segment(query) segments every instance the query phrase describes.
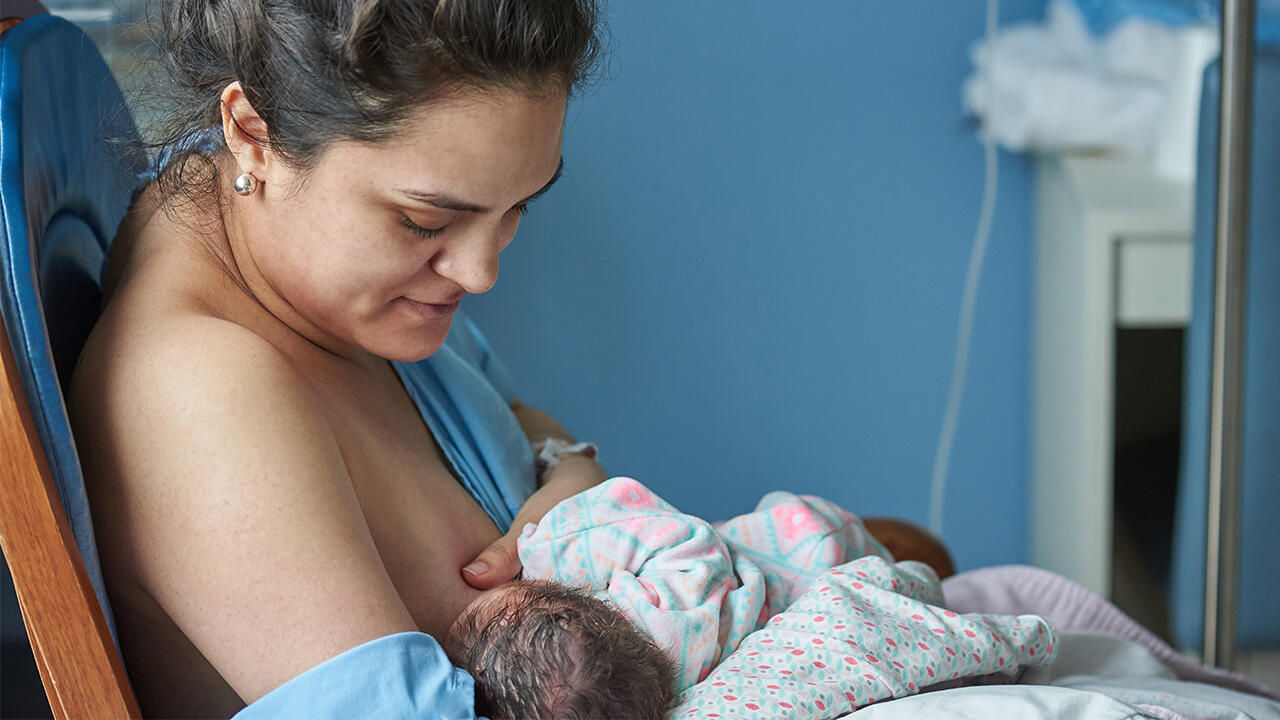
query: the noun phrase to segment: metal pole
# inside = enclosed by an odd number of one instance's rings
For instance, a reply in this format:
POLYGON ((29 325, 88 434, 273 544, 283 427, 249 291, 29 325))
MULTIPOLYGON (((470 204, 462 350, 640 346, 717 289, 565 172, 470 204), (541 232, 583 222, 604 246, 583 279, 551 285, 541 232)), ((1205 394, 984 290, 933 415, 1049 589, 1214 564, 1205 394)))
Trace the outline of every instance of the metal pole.
POLYGON ((1222 43, 1215 243, 1212 380, 1211 389, 1205 594, 1204 663, 1229 668, 1234 665, 1238 584, 1244 337, 1250 174, 1250 139, 1252 118, 1255 9, 1255 0, 1222 0, 1222 43))

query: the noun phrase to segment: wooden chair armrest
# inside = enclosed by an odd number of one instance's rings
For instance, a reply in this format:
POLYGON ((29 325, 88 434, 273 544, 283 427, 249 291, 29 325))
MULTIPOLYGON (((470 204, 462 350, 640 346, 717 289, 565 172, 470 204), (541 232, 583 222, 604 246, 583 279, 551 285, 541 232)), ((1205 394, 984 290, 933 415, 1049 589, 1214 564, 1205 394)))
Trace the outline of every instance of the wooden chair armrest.
POLYGON ((139 718, 140 712, 81 558, 21 386, 7 333, 0 325, 0 478, 4 484, 0 497, 0 545, 12 575, 17 596, 34 655, 55 718, 139 718))

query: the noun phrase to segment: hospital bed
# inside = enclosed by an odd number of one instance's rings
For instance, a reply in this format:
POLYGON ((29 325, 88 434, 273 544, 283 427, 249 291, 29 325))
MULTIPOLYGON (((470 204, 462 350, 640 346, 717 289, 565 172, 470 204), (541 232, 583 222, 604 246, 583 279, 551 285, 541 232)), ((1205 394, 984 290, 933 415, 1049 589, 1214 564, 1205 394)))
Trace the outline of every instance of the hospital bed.
MULTIPOLYGON (((103 585, 83 483, 62 395, 81 346, 98 311, 100 266, 145 158, 127 145, 104 140, 138 136, 115 83, 91 41, 69 22, 39 14, 5 31, 0 43, 0 269, 4 281, 0 301, 6 331, 0 338, 0 445, 3 449, 3 490, 0 494, 0 541, 14 577, 28 633, 55 717, 140 717, 140 712, 114 639, 110 607, 103 585)), ((1070 653, 1072 676, 1063 667, 1039 678, 1044 683, 956 688, 888 701, 856 712, 859 717, 1134 717, 1142 697, 1181 692, 1199 702, 1260 717, 1280 717, 1280 705, 1245 693, 1154 677, 1160 665, 1131 643, 1082 638, 1070 653)), ((332 691, 328 676, 306 673, 283 688, 321 702, 301 714, 322 715, 332 691)), ((329 662, 339 674, 346 668, 341 657, 329 662)), ((375 705, 368 705, 367 716, 383 716, 375 705)), ((380 709, 393 715, 403 713, 392 705, 380 709)))

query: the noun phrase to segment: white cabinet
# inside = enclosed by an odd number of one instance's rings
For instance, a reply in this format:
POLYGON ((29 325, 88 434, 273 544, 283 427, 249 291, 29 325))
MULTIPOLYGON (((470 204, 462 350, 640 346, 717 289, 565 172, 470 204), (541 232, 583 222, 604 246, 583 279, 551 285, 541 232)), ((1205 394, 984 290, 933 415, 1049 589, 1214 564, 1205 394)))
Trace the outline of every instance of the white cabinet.
POLYGON ((1117 327, 1184 327, 1189 318, 1191 265, 1192 185, 1158 178, 1145 161, 1105 156, 1049 155, 1036 159, 1034 249, 1032 255, 1032 478, 1030 498, 1031 563, 1064 575, 1107 597, 1111 593, 1115 390, 1115 339, 1117 327))

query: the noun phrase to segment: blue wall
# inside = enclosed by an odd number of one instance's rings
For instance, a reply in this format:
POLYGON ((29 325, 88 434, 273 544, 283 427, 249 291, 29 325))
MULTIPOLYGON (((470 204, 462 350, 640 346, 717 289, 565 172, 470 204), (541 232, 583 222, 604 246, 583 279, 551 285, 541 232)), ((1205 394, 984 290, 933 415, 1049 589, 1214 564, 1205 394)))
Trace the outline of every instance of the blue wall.
MULTIPOLYGON (((580 437, 598 442, 608 470, 640 478, 685 511, 715 519, 750 510, 761 494, 777 487, 827 496, 861 514, 890 514, 926 523, 930 473, 948 389, 962 286, 981 195, 983 151, 961 118, 960 84, 971 68, 967 50, 982 34, 985 4, 979 0, 914 0, 907 2, 612 3, 607 13, 613 37, 604 80, 571 106, 564 150, 566 177, 535 205, 503 259, 499 286, 466 304, 525 388, 523 399, 552 413, 580 437)), ((969 381, 952 463, 944 536, 964 568, 1025 560, 1027 554, 1030 166, 1024 157, 1001 154, 999 204, 976 315, 969 381)), ((1004 0, 1001 21, 1041 18, 1044 0, 1004 0)))

